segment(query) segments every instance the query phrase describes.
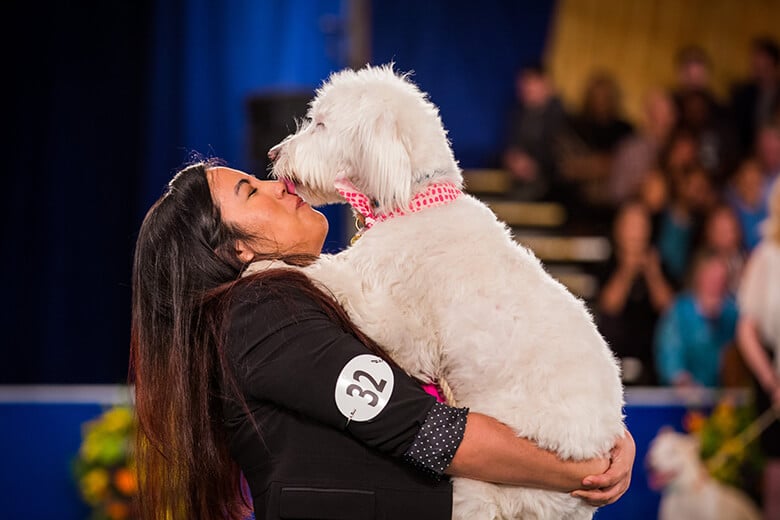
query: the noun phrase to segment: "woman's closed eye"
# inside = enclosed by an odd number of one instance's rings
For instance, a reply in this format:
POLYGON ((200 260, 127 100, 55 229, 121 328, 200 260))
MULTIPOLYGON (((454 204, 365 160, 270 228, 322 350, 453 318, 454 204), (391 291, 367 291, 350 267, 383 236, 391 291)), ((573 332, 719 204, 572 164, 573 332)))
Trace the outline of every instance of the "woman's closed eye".
POLYGON ((256 187, 253 187, 249 192, 247 198, 249 198, 255 194, 258 190, 256 187))

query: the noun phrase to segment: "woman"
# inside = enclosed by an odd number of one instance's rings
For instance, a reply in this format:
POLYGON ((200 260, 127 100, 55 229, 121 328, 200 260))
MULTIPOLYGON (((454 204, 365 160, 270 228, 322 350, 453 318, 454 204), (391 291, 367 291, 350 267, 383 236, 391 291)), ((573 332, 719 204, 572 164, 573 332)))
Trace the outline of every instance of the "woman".
POLYGON ((692 386, 716 387, 720 385, 723 354, 729 345, 734 341, 737 318, 737 307, 728 290, 728 268, 724 260, 717 252, 703 251, 696 256, 691 271, 691 289, 677 296, 658 324, 655 339, 656 365, 662 384, 681 387, 692 386))
POLYGON ((292 269, 274 269, 240 279, 242 270, 251 260, 280 259, 291 265, 304 265, 317 259, 327 231, 327 220, 279 182, 264 181, 212 163, 198 163, 182 170, 170 183, 167 193, 150 210, 139 233, 134 268, 132 358, 136 385, 136 406, 141 434, 138 447, 140 506, 144 518, 242 518, 246 513, 247 490, 240 484, 245 475, 257 518, 449 518, 453 495, 445 474, 529 487, 571 492, 597 506, 616 501, 627 489, 635 450, 630 433, 618 440, 608 469, 609 460, 563 462, 489 417, 438 403, 385 357, 383 351, 350 322, 343 310, 301 273, 292 269), (365 399, 357 405, 376 413, 368 420, 344 413, 337 403, 340 388, 352 397, 365 399), (355 359, 371 359, 362 374, 346 370, 355 359), (351 385, 334 388, 345 376, 356 376, 351 385))
POLYGON ((728 204, 718 203, 705 217, 703 225, 703 231, 698 249, 709 249, 722 257, 728 268, 728 286, 732 295, 736 295, 740 281, 746 257, 742 243, 742 234, 740 224, 735 212, 728 204))
POLYGON ((675 295, 662 270, 658 254, 651 244, 651 223, 649 213, 641 203, 630 201, 622 206, 615 218, 613 232, 613 255, 605 266, 598 303, 598 326, 608 343, 620 360, 622 377, 625 384, 650 386, 658 383, 653 360, 653 335, 658 318, 668 307, 675 295))
MULTIPOLYGON (((780 319, 780 232, 780 181, 775 181, 769 197, 769 217, 764 224, 764 238, 753 251, 745 268, 738 294, 740 316, 737 327, 738 346, 747 365, 751 370, 757 382, 757 403, 760 413, 773 406, 780 411, 780 319)), ((780 513, 780 447, 780 424, 776 421, 761 435, 761 445, 768 459, 765 469, 764 490, 766 518, 777 518, 780 513)))

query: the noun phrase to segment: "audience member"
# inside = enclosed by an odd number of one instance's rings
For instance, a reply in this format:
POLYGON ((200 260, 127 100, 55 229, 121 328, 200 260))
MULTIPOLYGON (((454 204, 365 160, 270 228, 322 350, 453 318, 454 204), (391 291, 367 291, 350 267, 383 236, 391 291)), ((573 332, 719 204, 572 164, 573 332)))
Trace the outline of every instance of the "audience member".
POLYGON ((760 224, 768 215, 768 180, 763 174, 757 161, 750 159, 743 161, 726 192, 727 199, 734 210, 739 220, 745 249, 749 252, 760 242, 760 224))
POLYGON ((683 172, 687 171, 700 164, 699 159, 699 143, 695 135, 688 130, 677 128, 673 132, 660 151, 658 160, 660 169, 670 182, 680 176, 683 172))
POLYGON ((662 91, 656 90, 651 92, 646 96, 644 104, 644 123, 638 133, 622 141, 617 148, 610 178, 610 193, 614 204, 619 205, 638 195, 642 182, 652 171, 658 167, 658 159, 661 151, 676 123, 676 109, 670 96, 662 91))
POLYGON ((670 188, 670 198, 668 204, 659 217, 657 236, 657 246, 663 267, 677 289, 683 285, 690 256, 701 226, 703 217, 713 207, 716 197, 709 176, 701 166, 694 166, 689 168, 672 170, 669 178, 670 188))
POLYGON ((503 158, 504 166, 513 176, 516 195, 522 198, 536 199, 545 195, 558 180, 557 165, 555 158, 555 144, 566 118, 562 103, 554 91, 550 79, 541 65, 532 65, 524 68, 517 74, 515 87, 517 101, 510 118, 506 147, 503 158))
POLYGON ((776 41, 769 37, 759 37, 754 40, 751 46, 750 57, 751 76, 749 80, 736 86, 732 89, 730 106, 731 110, 731 115, 739 133, 741 148, 744 156, 749 155, 753 149, 757 130, 766 124, 771 122, 773 116, 780 108, 780 47, 776 41))
POLYGON ((605 269, 605 274, 600 281, 602 289, 598 301, 598 321, 600 330, 621 362, 624 383, 634 385, 656 385, 657 381, 653 359, 652 337, 659 314, 667 308, 673 297, 673 290, 662 271, 658 254, 651 246, 651 224, 649 214, 641 203, 629 202, 622 207, 615 218, 613 232, 613 254, 605 269))
MULTIPOLYGON (((772 405, 780 408, 780 181, 775 181, 771 192, 769 217, 765 223, 763 239, 753 252, 748 261, 738 295, 740 310, 738 326, 738 345, 746 363, 754 375, 757 382, 756 396, 758 412, 762 413, 772 405)), ((766 518, 780 518, 780 424, 776 421, 761 435, 761 445, 768 458, 764 481, 765 512, 766 518)))
POLYGON ((711 93, 705 90, 690 90, 679 94, 679 126, 693 134, 698 142, 698 160, 705 169, 712 174, 715 182, 718 187, 723 185, 738 163, 739 157, 739 148, 736 135, 722 115, 720 110, 711 93))
POLYGON ((745 261, 745 252, 743 247, 740 224, 734 211, 728 204, 720 203, 705 217, 701 242, 698 249, 709 250, 719 255, 724 261, 728 269, 728 287, 732 295, 736 295, 745 261))
MULTIPOLYGON (((694 45, 689 45, 682 48, 678 51, 675 59, 676 63, 676 84, 672 92, 676 102, 681 96, 690 91, 700 91, 711 92, 711 86, 712 68, 711 61, 706 51, 701 47, 694 45)), ((715 96, 709 96, 714 102, 715 96)))
POLYGON ((652 231, 651 234, 651 243, 657 244, 660 225, 665 209, 669 202, 669 188, 667 179, 661 170, 655 169, 650 172, 643 180, 639 188, 638 199, 645 207, 650 217, 652 231))
MULTIPOLYGON (((756 157, 762 172, 767 180, 765 184, 769 187, 780 175, 780 121, 776 124, 767 124, 760 128, 756 142, 756 157)), ((766 191, 768 198, 768 187, 766 191)))
POLYGON ((662 384, 678 386, 694 386, 717 387, 720 382, 721 360, 724 351, 734 339, 738 314, 736 304, 728 291, 728 269, 721 256, 711 252, 701 252, 692 266, 690 289, 676 297, 668 311, 662 316, 658 324, 655 339, 656 365, 662 384))
POLYGON ((608 192, 605 188, 611 170, 613 157, 618 143, 633 132, 633 127, 621 117, 619 88, 612 76, 604 73, 600 73, 593 76, 586 87, 581 111, 568 119, 568 124, 561 140, 561 173, 573 186, 575 197, 586 205, 602 205, 608 203, 608 192))

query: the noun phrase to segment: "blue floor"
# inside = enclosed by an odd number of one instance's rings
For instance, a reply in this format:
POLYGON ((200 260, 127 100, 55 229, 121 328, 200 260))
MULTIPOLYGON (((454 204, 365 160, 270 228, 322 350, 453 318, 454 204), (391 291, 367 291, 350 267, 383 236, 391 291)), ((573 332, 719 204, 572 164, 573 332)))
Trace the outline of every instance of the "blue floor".
MULTIPOLYGON (((93 389, 81 387, 76 391, 71 387, 50 387, 42 391, 0 386, 0 514, 0 518, 11 520, 82 520, 88 517, 89 511, 79 498, 71 473, 71 462, 80 445, 82 423, 96 417, 112 402, 119 400, 123 392, 113 388, 97 387, 93 389)), ((648 488, 644 470, 644 459, 649 443, 661 426, 668 424, 680 430, 682 418, 692 401, 679 398, 671 392, 658 389, 634 389, 627 392, 626 421, 636 441, 637 453, 631 488, 618 503, 598 510, 597 520, 621 519, 656 520, 660 495, 648 488)), ((692 400, 698 406, 710 406, 716 396, 707 394, 692 400)))

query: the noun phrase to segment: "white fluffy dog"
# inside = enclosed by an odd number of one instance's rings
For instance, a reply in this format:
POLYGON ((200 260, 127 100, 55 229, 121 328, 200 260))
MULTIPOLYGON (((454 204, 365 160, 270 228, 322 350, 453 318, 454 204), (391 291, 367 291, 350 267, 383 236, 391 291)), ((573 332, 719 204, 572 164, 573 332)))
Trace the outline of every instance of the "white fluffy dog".
POLYGON ((647 463, 651 487, 664 490, 659 511, 659 520, 761 520, 762 515, 746 494, 732 487, 724 485, 711 477, 701 462, 699 455, 699 444, 695 438, 669 429, 662 429, 651 443, 647 457, 647 463))
MULTIPOLYGON (((446 378, 459 405, 492 416, 511 426, 516 433, 558 453, 564 460, 605 456, 623 431, 622 412, 623 394, 616 362, 583 303, 552 278, 532 253, 514 242, 506 226, 481 202, 460 192, 462 177, 435 106, 409 79, 386 66, 336 72, 318 91, 310 106, 307 122, 271 151, 275 176, 293 181, 303 198, 313 204, 341 203, 365 196, 366 230, 354 245, 338 255, 326 256, 306 271, 335 295, 357 325, 385 348, 390 356, 411 375, 427 382, 446 378)), ((490 484, 466 479, 454 479, 454 517, 462 519, 590 519, 595 509, 568 494, 490 484)))

